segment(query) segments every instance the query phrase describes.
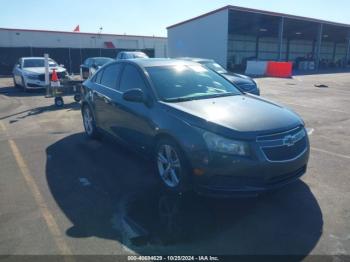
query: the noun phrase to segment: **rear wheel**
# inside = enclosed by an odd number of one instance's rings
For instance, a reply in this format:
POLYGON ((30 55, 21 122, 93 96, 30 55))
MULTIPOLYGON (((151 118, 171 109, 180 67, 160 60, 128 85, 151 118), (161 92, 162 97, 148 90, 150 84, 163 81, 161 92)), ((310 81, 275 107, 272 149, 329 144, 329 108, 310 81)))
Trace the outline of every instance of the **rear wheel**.
POLYGON ((177 144, 177 143, 170 139, 161 139, 157 144, 155 152, 155 157, 156 169, 161 182, 164 187, 168 190, 175 192, 184 192, 189 190, 190 188, 189 178, 190 174, 190 170, 183 152, 177 144))
POLYGON ((86 135, 90 138, 97 138, 99 134, 98 135, 98 130, 97 130, 94 117, 92 112, 89 106, 85 105, 86 106, 83 106, 82 112, 83 122, 86 135))

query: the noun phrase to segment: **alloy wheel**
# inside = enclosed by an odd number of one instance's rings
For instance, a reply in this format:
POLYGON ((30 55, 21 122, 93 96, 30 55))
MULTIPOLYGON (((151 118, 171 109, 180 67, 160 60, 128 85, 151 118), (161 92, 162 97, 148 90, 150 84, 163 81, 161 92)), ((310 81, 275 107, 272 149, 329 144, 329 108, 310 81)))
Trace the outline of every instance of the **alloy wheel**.
POLYGON ((157 161, 158 171, 160 176, 162 180, 168 187, 172 188, 176 187, 179 183, 179 177, 181 170, 181 165, 180 160, 176 151, 171 145, 160 145, 157 156, 157 161))

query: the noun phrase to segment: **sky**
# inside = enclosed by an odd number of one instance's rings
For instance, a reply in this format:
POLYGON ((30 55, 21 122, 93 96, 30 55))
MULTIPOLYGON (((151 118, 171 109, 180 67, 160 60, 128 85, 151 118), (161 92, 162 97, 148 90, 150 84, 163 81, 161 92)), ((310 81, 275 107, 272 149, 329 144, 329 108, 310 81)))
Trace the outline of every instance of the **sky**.
POLYGON ((99 28, 103 28, 103 33, 166 36, 166 27, 227 5, 233 5, 315 18, 343 23, 350 24, 350 0, 291 0, 287 1, 277 0, 233 0, 229 1, 223 0, 149 0, 145 1, 139 0, 100 0, 96 1, 80 0, 36 0, 18 1, 0 0, 0 28, 12 28, 69 31, 73 31, 76 26, 80 25, 81 32, 98 32, 99 28))

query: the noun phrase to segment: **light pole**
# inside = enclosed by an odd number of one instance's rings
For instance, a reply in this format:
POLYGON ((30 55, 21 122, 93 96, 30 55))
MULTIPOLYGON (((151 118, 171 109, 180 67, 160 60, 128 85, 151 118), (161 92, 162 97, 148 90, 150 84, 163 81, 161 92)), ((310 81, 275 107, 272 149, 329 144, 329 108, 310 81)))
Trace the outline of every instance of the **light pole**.
MULTIPOLYGON (((98 34, 98 39, 100 39, 101 40, 102 36, 101 36, 103 28, 102 25, 99 29, 98 34)), ((100 42, 100 56, 99 54, 100 58, 102 56, 102 52, 101 47, 102 49, 101 45, 101 41, 98 42, 100 42)))

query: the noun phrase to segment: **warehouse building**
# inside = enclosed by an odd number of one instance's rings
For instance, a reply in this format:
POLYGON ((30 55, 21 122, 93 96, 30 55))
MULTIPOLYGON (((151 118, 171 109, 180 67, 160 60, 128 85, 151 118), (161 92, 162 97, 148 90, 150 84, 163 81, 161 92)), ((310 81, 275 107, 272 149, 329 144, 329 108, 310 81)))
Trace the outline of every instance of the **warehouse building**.
POLYGON ((232 6, 224 7, 186 21, 167 27, 169 57, 178 57, 185 56, 209 58, 214 59, 221 64, 232 70, 243 71, 248 60, 292 61, 294 69, 303 70, 308 70, 326 68, 343 68, 349 66, 350 33, 350 25, 297 16, 232 6))
POLYGON ((10 29, 0 28, 0 75, 5 75, 10 74, 15 63, 20 57, 31 56, 42 56, 47 53, 60 64, 64 64, 69 72, 78 73, 80 64, 88 57, 101 56, 105 56, 115 58, 118 52, 125 50, 140 50, 152 57, 167 57, 167 39, 163 37, 128 35, 120 35, 97 33, 67 32, 57 31, 30 30, 20 29, 10 29))

